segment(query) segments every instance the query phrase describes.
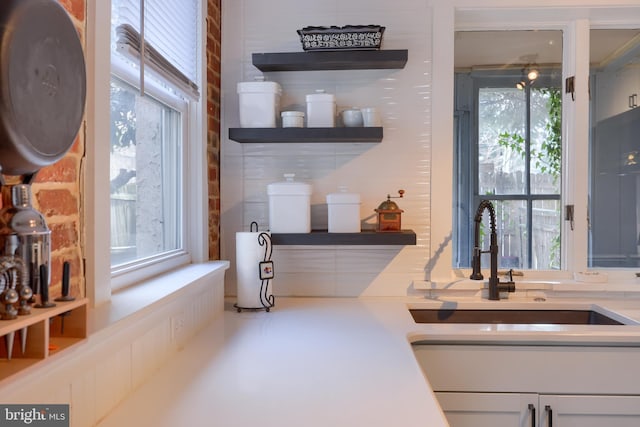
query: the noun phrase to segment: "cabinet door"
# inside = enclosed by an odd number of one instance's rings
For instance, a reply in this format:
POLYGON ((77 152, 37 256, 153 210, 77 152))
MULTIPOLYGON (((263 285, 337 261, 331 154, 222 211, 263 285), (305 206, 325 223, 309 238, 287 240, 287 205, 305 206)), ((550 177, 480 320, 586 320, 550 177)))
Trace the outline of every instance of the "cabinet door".
POLYGON ((575 395, 540 395, 539 405, 540 419, 539 427, 635 427, 640 426, 640 396, 597 396, 575 395))
POLYGON ((454 392, 436 392, 435 394, 446 417, 451 427, 477 427, 481 426, 502 427, 532 427, 538 400, 538 394, 500 393, 476 393, 454 392))

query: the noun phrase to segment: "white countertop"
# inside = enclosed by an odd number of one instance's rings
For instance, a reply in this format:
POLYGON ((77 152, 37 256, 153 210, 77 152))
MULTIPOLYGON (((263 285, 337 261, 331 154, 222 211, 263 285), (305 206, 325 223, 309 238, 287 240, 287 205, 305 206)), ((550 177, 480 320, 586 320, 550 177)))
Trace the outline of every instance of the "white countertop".
POLYGON ((640 299, 616 299, 586 300, 562 298, 541 303, 530 299, 493 302, 471 298, 430 300, 417 297, 400 298, 277 298, 275 307, 269 313, 262 311, 237 313, 229 301, 223 315, 199 334, 149 382, 143 386, 100 423, 101 427, 129 425, 143 426, 306 426, 447 426, 430 387, 414 357, 411 342, 420 340, 441 341, 505 341, 593 343, 619 345, 640 345, 640 326, 516 325, 443 325, 415 324, 407 308, 453 306, 467 307, 496 305, 507 308, 525 308, 531 306, 586 307, 609 313, 614 312, 640 323, 640 299))

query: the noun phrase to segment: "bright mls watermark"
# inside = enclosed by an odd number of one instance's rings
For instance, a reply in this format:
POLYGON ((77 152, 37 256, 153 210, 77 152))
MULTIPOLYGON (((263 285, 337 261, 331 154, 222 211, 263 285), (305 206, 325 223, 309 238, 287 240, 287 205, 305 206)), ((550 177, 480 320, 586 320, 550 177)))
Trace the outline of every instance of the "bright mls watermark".
POLYGON ((12 405, 0 405, 0 426, 26 426, 49 427, 70 427, 69 414, 69 404, 34 405, 28 404, 23 405, 17 404, 12 405))

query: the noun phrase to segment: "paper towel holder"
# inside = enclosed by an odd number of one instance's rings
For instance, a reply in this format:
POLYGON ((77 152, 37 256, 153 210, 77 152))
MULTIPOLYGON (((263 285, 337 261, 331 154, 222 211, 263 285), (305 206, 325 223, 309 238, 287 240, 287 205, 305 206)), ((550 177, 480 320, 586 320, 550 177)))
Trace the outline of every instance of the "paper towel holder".
MULTIPOLYGON (((269 286, 271 281, 274 277, 274 264, 271 259, 273 248, 270 234, 266 232, 260 232, 257 237, 258 244, 264 248, 263 260, 258 263, 258 277, 261 283, 259 291, 259 300, 262 307, 244 307, 234 304, 234 306, 238 312, 245 310, 261 310, 263 309, 269 312, 271 308, 275 306, 275 298, 273 294, 269 292, 269 286)), ((250 232, 254 232, 258 233, 259 231, 257 222, 253 221, 250 225, 250 232)))

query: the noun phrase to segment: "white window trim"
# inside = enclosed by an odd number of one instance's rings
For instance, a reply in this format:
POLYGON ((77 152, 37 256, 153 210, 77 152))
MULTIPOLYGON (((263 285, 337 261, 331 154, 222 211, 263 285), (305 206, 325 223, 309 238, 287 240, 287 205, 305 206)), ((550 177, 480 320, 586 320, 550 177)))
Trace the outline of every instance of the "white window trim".
MULTIPOLYGON (((150 277, 189 263, 191 259, 189 240, 185 220, 183 220, 181 235, 183 236, 184 248, 167 253, 163 253, 145 260, 138 260, 132 264, 111 268, 111 288, 115 291, 139 282, 145 278, 150 277)), ((153 97, 162 103, 182 113, 182 138, 184 146, 183 153, 189 153, 189 132, 190 128, 188 124, 189 109, 194 107, 196 103, 187 101, 176 94, 170 94, 155 78, 146 78, 145 83, 145 95, 153 97)), ((112 58, 111 68, 112 74, 126 83, 136 87, 139 83, 139 72, 124 61, 116 61, 112 58)), ((187 192, 189 188, 185 179, 182 184, 181 191, 184 196, 181 201, 183 215, 186 215, 188 208, 187 200, 189 196, 187 192)), ((185 155, 181 166, 188 175, 189 169, 185 155)))
MULTIPOLYGON (((102 0, 87 0, 87 32, 86 36, 87 90, 85 152, 82 168, 84 180, 81 194, 83 202, 85 274, 87 296, 93 305, 97 306, 109 301, 113 290, 110 261, 109 174, 109 150, 110 144, 109 137, 110 29, 111 2, 102 0)), ((208 261, 208 201, 206 125, 206 91, 202 90, 200 102, 192 104, 195 114, 191 114, 189 126, 191 131, 190 148, 186 155, 186 200, 185 223, 188 227, 185 236, 191 264, 208 261)), ((205 42, 201 47, 202 60, 199 87, 206 88, 205 42)), ((142 275, 132 275, 128 281, 115 281, 119 287, 136 283, 143 279, 142 275)), ((206 1, 201 3, 201 28, 205 29, 206 1)), ((188 261, 175 259, 176 263, 165 264, 166 272, 188 261)), ((157 270, 146 273, 158 274, 157 270)))
MULTIPOLYGON (((456 10, 454 5, 439 4, 434 6, 432 18, 433 36, 432 40, 433 50, 438 52, 438 64, 433 69, 432 79, 439 84, 433 85, 432 102, 439 107, 433 109, 431 181, 439 184, 432 187, 430 259, 434 260, 429 280, 436 283, 448 283, 454 280, 469 276, 470 269, 454 270, 452 266, 452 224, 454 202, 452 197, 453 181, 453 114, 454 72, 454 39, 456 30, 521 29, 561 29, 564 35, 563 60, 563 82, 566 77, 576 75, 576 102, 563 98, 563 175, 572 177, 571 181, 563 180, 562 205, 571 204, 575 205, 575 218, 573 232, 566 221, 562 222, 563 243, 562 248, 562 271, 527 271, 527 278, 545 280, 572 278, 574 272, 587 271, 588 240, 587 217, 588 183, 588 156, 589 102, 586 96, 588 80, 589 29, 594 28, 639 27, 640 22, 631 20, 634 15, 627 8, 611 9, 594 7, 589 14, 585 15, 585 7, 550 8, 546 10, 542 7, 528 11, 523 8, 500 9, 475 7, 456 10), (590 16, 590 21, 579 17, 590 16)), ((632 280, 635 276, 635 270, 623 269, 605 269, 611 280, 632 280)))

